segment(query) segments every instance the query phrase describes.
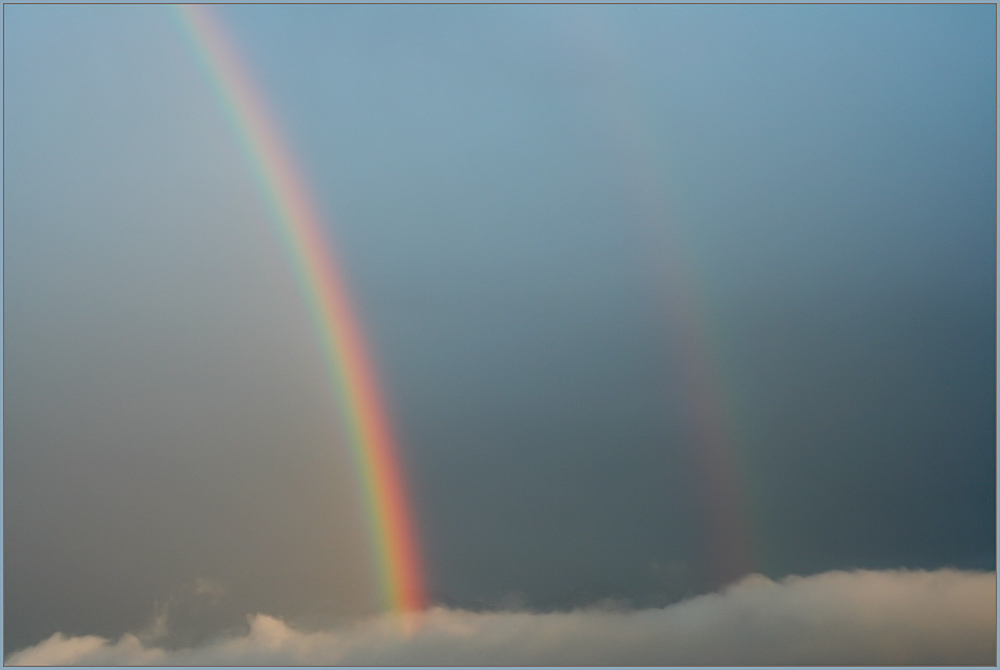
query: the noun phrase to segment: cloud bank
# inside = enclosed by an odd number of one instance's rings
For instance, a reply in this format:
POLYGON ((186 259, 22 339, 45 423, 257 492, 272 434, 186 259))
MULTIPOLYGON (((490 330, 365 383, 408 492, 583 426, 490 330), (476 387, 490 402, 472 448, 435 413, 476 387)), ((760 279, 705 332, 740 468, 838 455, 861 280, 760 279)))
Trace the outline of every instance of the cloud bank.
POLYGON ((718 593, 701 596, 663 608, 627 611, 596 608, 554 613, 512 612, 473 612, 435 608, 408 620, 386 615, 334 630, 304 631, 263 613, 249 616, 249 632, 191 649, 170 650, 148 645, 129 633, 116 642, 93 636, 68 638, 58 633, 37 645, 9 655, 7 665, 336 665, 959 665, 996 665, 996 572, 941 571, 835 571, 807 577, 790 577, 777 581, 754 575, 718 593))

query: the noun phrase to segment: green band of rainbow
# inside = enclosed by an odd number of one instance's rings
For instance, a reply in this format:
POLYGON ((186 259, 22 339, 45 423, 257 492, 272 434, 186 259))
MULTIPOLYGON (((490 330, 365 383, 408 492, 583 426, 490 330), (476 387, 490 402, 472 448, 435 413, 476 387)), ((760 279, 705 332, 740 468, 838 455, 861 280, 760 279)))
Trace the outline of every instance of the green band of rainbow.
POLYGON ((377 382, 366 351, 365 342, 321 226, 320 219, 284 142, 238 53, 206 5, 178 5, 177 10, 256 177, 318 333, 329 376, 348 426, 351 450, 362 487, 380 583, 383 606, 390 611, 417 611, 424 606, 422 572, 405 487, 391 429, 384 412, 377 382))

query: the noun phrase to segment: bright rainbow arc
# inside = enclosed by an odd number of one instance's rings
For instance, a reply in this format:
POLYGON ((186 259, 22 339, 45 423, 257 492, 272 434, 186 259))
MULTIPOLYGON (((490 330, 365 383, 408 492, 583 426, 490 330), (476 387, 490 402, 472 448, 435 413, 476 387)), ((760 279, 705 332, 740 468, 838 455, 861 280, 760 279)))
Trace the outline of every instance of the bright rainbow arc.
POLYGON ((383 607, 389 611, 406 612, 422 610, 425 601, 421 563, 397 451, 359 325, 353 312, 330 247, 326 242, 318 215, 285 143, 235 48, 205 5, 180 5, 176 8, 195 42, 195 48, 255 174, 317 330, 325 362, 349 428, 352 456, 361 481, 369 530, 377 563, 383 607))

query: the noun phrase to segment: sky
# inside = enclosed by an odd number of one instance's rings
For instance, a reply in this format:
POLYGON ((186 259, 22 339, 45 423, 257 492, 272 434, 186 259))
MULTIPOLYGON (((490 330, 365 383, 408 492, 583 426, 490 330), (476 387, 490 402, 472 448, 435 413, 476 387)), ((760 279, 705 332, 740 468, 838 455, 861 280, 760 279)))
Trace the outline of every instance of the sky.
POLYGON ((424 572, 428 612, 415 636, 397 634, 380 606, 368 511, 308 304, 250 160, 181 14, 165 6, 4 6, 3 629, 5 662, 201 664, 388 663, 599 664, 994 664, 996 656, 996 7, 991 5, 215 6, 212 12, 238 50, 311 194, 365 338, 397 446, 424 572))

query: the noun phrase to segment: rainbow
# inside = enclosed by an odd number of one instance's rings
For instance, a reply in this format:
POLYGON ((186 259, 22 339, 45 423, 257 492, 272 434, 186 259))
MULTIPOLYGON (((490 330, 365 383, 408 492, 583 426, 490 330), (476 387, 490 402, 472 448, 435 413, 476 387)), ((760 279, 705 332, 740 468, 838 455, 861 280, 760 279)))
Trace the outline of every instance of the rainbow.
POLYGON ((326 241, 320 218, 291 155, 240 55, 206 5, 177 5, 176 10, 255 175, 313 321, 334 391, 339 400, 348 428, 351 451, 363 492, 369 532, 376 561, 382 604, 387 611, 410 612, 422 610, 425 601, 422 572, 415 531, 395 441, 383 407, 376 377, 365 346, 364 336, 353 311, 331 247, 326 241))
MULTIPOLYGON (((621 67, 603 96, 614 112, 609 129, 620 150, 620 164, 626 170, 625 182, 639 213, 634 233, 646 242, 675 340, 673 354, 680 363, 678 371, 685 397, 683 406, 691 471, 697 483, 697 511, 700 517, 703 574, 713 586, 721 586, 762 568, 760 539, 757 532, 757 512, 754 508, 745 438, 741 433, 736 399, 729 397, 735 385, 726 378, 722 344, 712 312, 708 282, 695 261, 686 225, 674 207, 681 195, 669 191, 670 173, 656 149, 670 143, 656 131, 663 113, 652 110, 642 94, 635 64, 629 65, 624 48, 621 56, 606 54, 608 61, 621 67)), ((628 45, 626 36, 607 33, 607 45, 628 45)), ((609 30, 612 24, 602 24, 602 29, 609 30)))

